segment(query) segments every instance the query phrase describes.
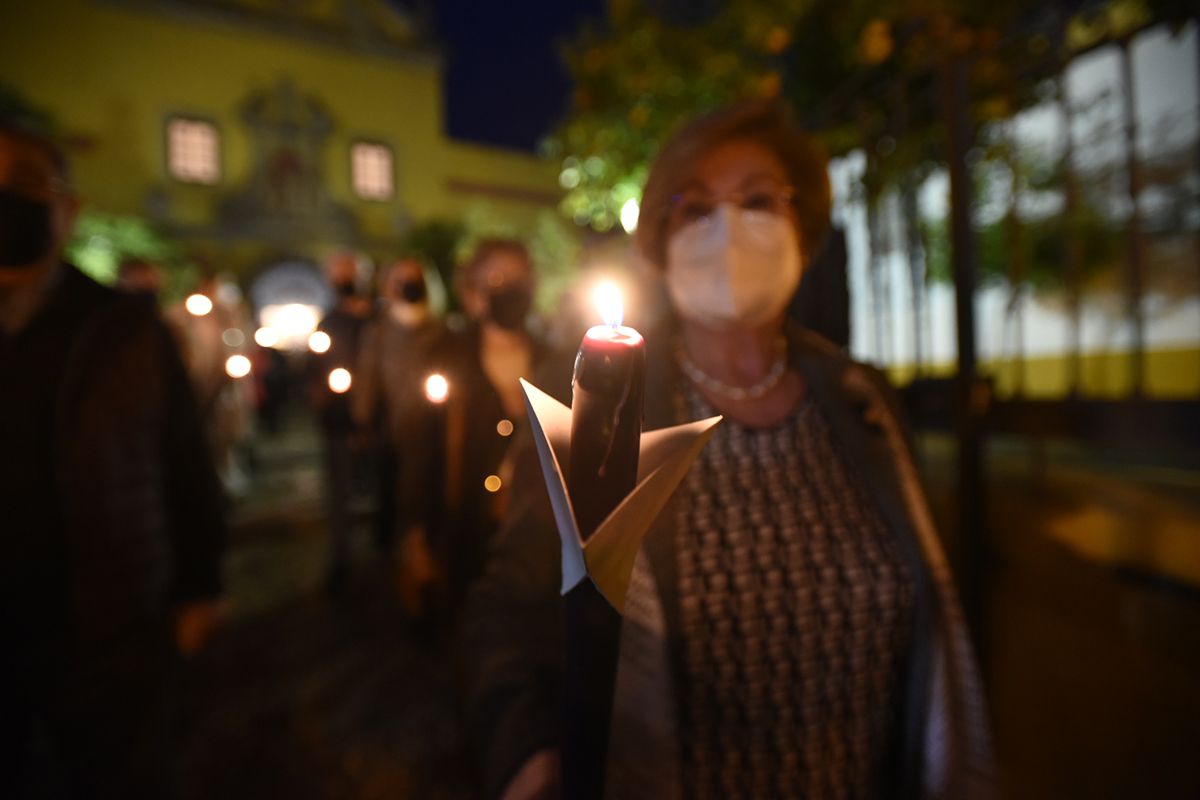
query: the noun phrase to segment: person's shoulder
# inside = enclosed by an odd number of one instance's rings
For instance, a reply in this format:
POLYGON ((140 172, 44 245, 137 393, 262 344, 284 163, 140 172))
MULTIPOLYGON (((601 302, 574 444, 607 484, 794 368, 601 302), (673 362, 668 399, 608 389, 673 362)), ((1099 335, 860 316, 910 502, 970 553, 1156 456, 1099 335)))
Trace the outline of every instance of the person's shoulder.
POLYGON ((392 327, 386 313, 377 311, 364 321, 361 329, 364 342, 369 342, 373 340, 384 336, 392 327))
POLYGON ((480 331, 479 326, 456 315, 447 318, 440 323, 436 337, 436 348, 442 352, 462 352, 477 349, 479 345, 480 331))
POLYGON ((450 320, 435 323, 423 332, 421 348, 425 359, 433 368, 439 369, 460 370, 472 362, 478 352, 478 331, 474 326, 457 324, 450 320))
POLYGON ((849 392, 856 395, 866 391, 883 395, 890 405, 894 405, 894 389, 885 373, 873 365, 857 360, 838 345, 820 334, 789 322, 785 330, 793 365, 799 366, 807 379, 821 382, 828 391, 843 394, 849 392))
POLYGON ((884 374, 874 366, 858 360, 836 343, 817 332, 789 322, 784 329, 790 351, 794 354, 794 358, 816 364, 826 369, 839 373, 847 371, 859 371, 872 374, 886 381, 884 374))
POLYGON ((788 341, 789 349, 801 356, 831 365, 841 367, 846 367, 856 363, 852 357, 843 349, 829 339, 814 331, 796 324, 789 321, 785 327, 785 335, 788 341))
POLYGON ((369 314, 360 314, 340 306, 335 306, 324 313, 317 327, 323 330, 338 329, 361 328, 373 317, 369 314))
POLYGON ((76 301, 99 307, 116 302, 121 299, 121 294, 116 290, 100 283, 70 262, 63 262, 61 269, 60 284, 59 291, 76 301))
POLYGON ((63 267, 61 292, 75 305, 82 310, 118 317, 126 321, 140 318, 151 320, 158 319, 158 312, 153 297, 122 291, 102 284, 72 264, 64 262, 63 267))

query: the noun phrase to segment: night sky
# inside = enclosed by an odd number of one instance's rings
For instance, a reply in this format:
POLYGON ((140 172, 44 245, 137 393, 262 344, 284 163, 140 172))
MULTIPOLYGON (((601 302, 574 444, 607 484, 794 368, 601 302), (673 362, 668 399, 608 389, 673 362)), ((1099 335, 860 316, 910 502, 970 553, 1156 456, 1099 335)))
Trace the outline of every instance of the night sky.
POLYGON ((559 54, 559 45, 575 35, 586 20, 603 20, 606 0, 514 0, 503 2, 472 0, 435 0, 437 34, 445 54, 444 93, 446 132, 451 138, 533 152, 540 138, 551 130, 567 110, 571 82, 559 54))

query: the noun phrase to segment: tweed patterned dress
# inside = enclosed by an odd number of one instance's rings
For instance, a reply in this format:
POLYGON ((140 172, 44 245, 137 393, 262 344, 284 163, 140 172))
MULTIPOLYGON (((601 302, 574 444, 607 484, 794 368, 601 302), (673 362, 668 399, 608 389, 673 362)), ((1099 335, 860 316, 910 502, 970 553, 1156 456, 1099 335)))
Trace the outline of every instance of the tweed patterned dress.
MULTIPOLYGON (((676 543, 683 656, 683 685, 678 687, 682 795, 691 798, 875 798, 883 795, 882 777, 893 750, 901 666, 911 632, 913 580, 895 542, 839 452, 826 419, 813 404, 803 404, 783 425, 766 430, 743 427, 727 419, 703 451, 679 491, 676 543)), ((685 418, 705 418, 715 412, 690 386, 679 398, 685 418)))

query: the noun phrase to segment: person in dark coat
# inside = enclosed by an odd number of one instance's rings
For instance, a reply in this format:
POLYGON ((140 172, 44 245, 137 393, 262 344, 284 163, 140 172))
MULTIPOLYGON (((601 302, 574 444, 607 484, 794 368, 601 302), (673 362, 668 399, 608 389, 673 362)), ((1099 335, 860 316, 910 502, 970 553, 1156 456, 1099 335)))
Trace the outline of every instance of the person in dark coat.
POLYGON ((416 555, 426 545, 445 582, 439 610, 446 617, 452 618, 468 585, 479 576, 486 548, 506 508, 511 481, 514 434, 525 426, 525 406, 519 378, 531 375, 545 355, 545 346, 529 329, 534 287, 533 267, 525 246, 515 240, 495 239, 483 241, 456 275, 456 289, 470 319, 465 327, 447 332, 426 358, 426 374, 444 377, 448 389, 444 401, 435 396, 425 404, 423 434, 413 436, 402 460, 405 509, 414 523, 401 547, 416 555))
MULTIPOLYGON (((666 285, 672 312, 663 324, 647 330, 645 430, 721 415, 723 419, 647 535, 635 563, 624 607, 610 738, 604 760, 606 797, 737 797, 986 798, 992 796, 990 738, 973 654, 945 559, 887 383, 827 340, 786 320, 786 306, 828 226, 830 193, 824 160, 779 106, 754 102, 719 110, 687 126, 661 148, 645 188, 636 245, 666 285)), ((468 668, 468 719, 489 795, 514 800, 557 796, 563 653, 560 544, 536 458, 526 445, 517 460, 512 507, 463 612, 464 663, 468 668)), ((567 400, 570 362, 539 376, 539 385, 567 400)))
POLYGON ((363 433, 353 419, 351 399, 355 390, 353 377, 358 361, 362 335, 371 311, 370 299, 361 292, 358 260, 353 253, 344 251, 335 254, 326 265, 326 276, 335 294, 335 304, 318 324, 318 331, 328 334, 329 344, 324 352, 311 352, 308 371, 309 397, 315 408, 322 437, 327 521, 329 543, 326 570, 326 589, 332 594, 341 593, 347 585, 354 519, 352 507, 367 466, 367 450, 363 433), (333 374, 337 370, 342 382, 333 374))
POLYGON ((377 431, 376 454, 378 497, 376 517, 376 542, 381 552, 390 554, 397 530, 406 530, 409 524, 398 514, 398 500, 403 491, 400 481, 400 459, 407 443, 415 433, 412 427, 424 410, 423 384, 427 354, 444 335, 445 327, 431 306, 424 268, 415 258, 405 258, 390 265, 380 279, 380 308, 364 329, 351 400, 352 414, 359 429, 377 431))
POLYGON ((70 797, 155 798, 167 795, 169 762, 169 687, 175 659, 198 650, 214 623, 225 534, 225 501, 208 452, 191 389, 171 337, 149 299, 106 289, 60 259, 80 203, 68 183, 65 159, 50 139, 0 120, 0 497, 2 558, 0 562, 0 731, 0 796, 20 798, 53 790, 70 797))

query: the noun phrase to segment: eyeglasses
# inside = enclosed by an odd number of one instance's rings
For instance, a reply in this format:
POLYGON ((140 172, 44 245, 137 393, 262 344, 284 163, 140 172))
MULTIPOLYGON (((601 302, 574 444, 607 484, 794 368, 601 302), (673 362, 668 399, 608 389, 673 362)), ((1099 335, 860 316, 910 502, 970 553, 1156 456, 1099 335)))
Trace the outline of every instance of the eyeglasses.
POLYGON ((671 197, 666 210, 668 227, 676 229, 695 223, 707 223, 722 203, 727 203, 746 211, 756 211, 783 217, 794 208, 795 192, 792 187, 764 186, 725 195, 718 196, 696 189, 689 189, 671 197))

